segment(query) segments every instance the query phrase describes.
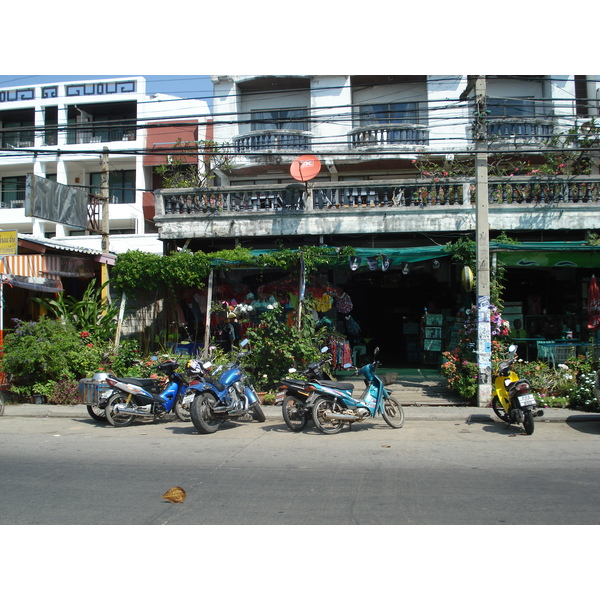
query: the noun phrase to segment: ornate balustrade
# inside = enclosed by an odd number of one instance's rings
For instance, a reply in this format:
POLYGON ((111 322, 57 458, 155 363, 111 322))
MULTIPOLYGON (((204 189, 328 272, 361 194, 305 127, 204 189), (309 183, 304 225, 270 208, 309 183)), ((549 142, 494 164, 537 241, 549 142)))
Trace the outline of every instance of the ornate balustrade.
POLYGON ((547 144, 553 134, 554 128, 552 121, 540 119, 532 119, 504 117, 496 121, 491 117, 487 127, 487 131, 489 140, 492 145, 512 142, 516 140, 520 143, 524 143, 544 145, 547 144))
MULTIPOLYGON (((307 187, 300 184, 261 186, 234 186, 218 188, 192 189, 168 189, 156 191, 156 215, 196 215, 241 212, 260 212, 267 213, 293 211, 319 211, 341 209, 353 209, 384 208, 392 211, 415 207, 441 206, 468 207, 475 202, 475 179, 465 178, 435 181, 414 179, 387 181, 335 182, 315 182, 307 187)), ((541 178, 526 177, 489 178, 489 206, 518 204, 531 205, 564 205, 586 203, 598 203, 600 199, 600 177, 586 176, 541 178)))
POLYGON ((288 150, 309 151, 311 146, 311 133, 298 130, 260 130, 238 136, 233 140, 234 151, 238 153, 247 153, 260 151, 279 150, 288 150))
POLYGON ((427 145, 429 140, 428 132, 426 128, 422 126, 409 124, 399 125, 382 125, 363 126, 352 130, 349 135, 350 139, 350 147, 354 149, 365 147, 381 146, 397 144, 404 145, 427 145))

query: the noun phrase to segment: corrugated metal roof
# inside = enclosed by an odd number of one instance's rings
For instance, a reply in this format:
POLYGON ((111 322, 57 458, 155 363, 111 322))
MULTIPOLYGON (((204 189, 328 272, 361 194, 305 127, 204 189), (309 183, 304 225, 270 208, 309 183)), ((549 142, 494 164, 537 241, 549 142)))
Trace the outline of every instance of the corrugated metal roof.
MULTIPOLYGON (((104 253, 100 251, 84 247, 72 245, 68 245, 63 243, 57 243, 45 238, 41 239, 25 234, 20 234, 17 236, 21 239, 60 251, 68 251, 97 256, 103 255, 104 253)), ((116 255, 109 253, 106 255, 116 258, 116 255)))

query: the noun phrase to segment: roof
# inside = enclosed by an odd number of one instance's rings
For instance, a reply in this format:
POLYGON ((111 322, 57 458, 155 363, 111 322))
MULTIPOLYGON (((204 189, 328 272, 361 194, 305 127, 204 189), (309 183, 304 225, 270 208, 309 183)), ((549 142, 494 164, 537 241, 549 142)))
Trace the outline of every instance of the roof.
POLYGON ((105 253, 89 248, 61 243, 57 243, 45 238, 41 239, 28 235, 22 234, 18 234, 19 240, 21 240, 42 246, 53 250, 62 251, 75 252, 73 253, 92 255, 98 257, 105 256, 113 260, 116 259, 116 255, 109 253, 105 253))

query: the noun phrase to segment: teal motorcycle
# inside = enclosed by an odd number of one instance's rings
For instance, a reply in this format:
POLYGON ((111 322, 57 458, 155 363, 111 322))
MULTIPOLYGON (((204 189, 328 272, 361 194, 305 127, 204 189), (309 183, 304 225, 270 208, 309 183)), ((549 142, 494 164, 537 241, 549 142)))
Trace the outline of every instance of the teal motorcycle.
POLYGON ((309 402, 312 406, 312 417, 317 428, 323 433, 331 434, 340 432, 345 424, 351 424, 381 415, 388 426, 396 429, 402 427, 404 423, 404 412, 400 402, 391 396, 389 390, 385 389, 383 382, 376 374, 376 370, 381 364, 376 359, 380 348, 375 348, 373 361, 357 370, 357 374, 364 377, 365 385, 365 390, 358 398, 354 397, 354 387, 346 385, 337 387, 334 382, 329 383, 324 381, 312 382, 307 389, 312 392, 309 402))

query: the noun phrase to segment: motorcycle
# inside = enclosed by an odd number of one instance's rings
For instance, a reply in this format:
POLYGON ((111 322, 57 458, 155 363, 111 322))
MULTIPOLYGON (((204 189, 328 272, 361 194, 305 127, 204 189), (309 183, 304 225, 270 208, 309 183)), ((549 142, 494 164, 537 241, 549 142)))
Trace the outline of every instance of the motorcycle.
POLYGON ((390 395, 389 390, 385 389, 383 382, 376 374, 376 370, 381 364, 376 359, 380 348, 376 348, 374 352, 373 361, 356 370, 357 374, 364 377, 365 389, 360 398, 353 398, 353 386, 348 389, 342 389, 340 385, 348 386, 348 384, 334 384, 327 382, 313 382, 308 386, 312 393, 309 403, 312 407, 312 417, 316 426, 321 432, 329 434, 338 433, 345 423, 351 424, 373 418, 378 414, 382 415, 387 425, 393 428, 401 428, 404 423, 404 412, 400 403, 390 395))
POLYGON ((494 379, 492 403, 492 408, 495 414, 503 421, 509 424, 523 424, 526 435, 531 435, 534 430, 534 424, 533 417, 538 416, 543 416, 543 409, 536 410, 537 404, 529 382, 525 379, 521 379, 511 368, 515 360, 517 346, 511 345, 508 350, 508 359, 499 363, 494 374, 494 379))
MULTIPOLYGON (((275 405, 281 405, 284 420, 289 429, 293 431, 300 431, 304 429, 312 416, 312 406, 309 402, 312 392, 308 388, 311 382, 322 382, 326 384, 342 386, 339 389, 353 389, 353 384, 346 383, 331 382, 331 378, 322 370, 323 365, 331 360, 329 356, 320 360, 309 364, 302 374, 307 379, 297 379, 285 378, 279 382, 275 405)), ((320 349, 323 354, 328 351, 328 346, 320 349)), ((297 371, 293 368, 288 371, 293 373, 297 371)))
POLYGON ((173 412, 182 422, 191 420, 188 408, 192 399, 192 395, 188 393, 189 383, 176 369, 180 366, 177 362, 170 360, 159 364, 157 368, 168 377, 167 385, 162 392, 158 394, 158 385, 156 379, 146 378, 118 378, 110 375, 106 376, 105 381, 114 391, 107 401, 104 410, 107 421, 114 426, 119 427, 130 425, 135 417, 161 417, 173 412))
MULTIPOLYGON (((194 395, 190 408, 190 413, 192 422, 199 433, 206 434, 215 433, 228 418, 252 415, 258 422, 264 422, 266 418, 255 390, 246 373, 240 363, 240 359, 249 353, 241 351, 236 357, 236 361, 226 366, 218 379, 208 376, 207 370, 211 368, 210 362, 203 365, 204 374, 200 382, 189 387, 188 393, 194 395)), ((249 340, 243 340, 240 345, 244 348, 249 340)))

